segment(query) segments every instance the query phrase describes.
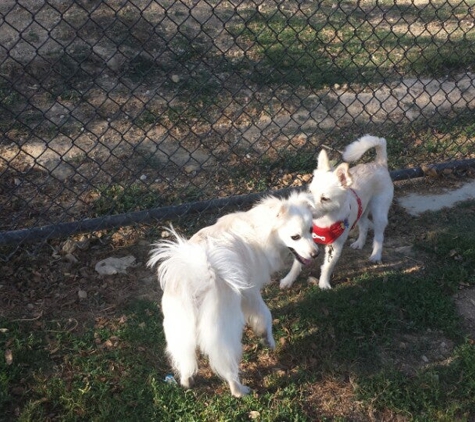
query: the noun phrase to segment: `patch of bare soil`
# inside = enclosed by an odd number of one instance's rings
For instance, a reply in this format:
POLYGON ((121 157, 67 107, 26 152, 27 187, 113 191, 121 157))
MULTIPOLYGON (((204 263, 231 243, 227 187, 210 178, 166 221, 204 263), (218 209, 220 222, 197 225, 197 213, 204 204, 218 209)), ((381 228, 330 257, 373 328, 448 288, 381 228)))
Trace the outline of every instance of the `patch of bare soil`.
POLYGON ((150 247, 150 243, 141 239, 142 231, 129 228, 125 228, 111 235, 100 233, 79 236, 63 241, 51 242, 35 256, 29 257, 26 253, 18 254, 3 266, 4 281, 0 285, 0 316, 11 319, 29 321, 34 320, 38 321, 59 318, 72 318, 80 324, 89 322, 102 315, 112 315, 134 298, 141 298, 158 301, 158 284, 154 275, 145 265, 150 247), (108 275, 100 275, 95 269, 96 264, 103 259, 110 257, 123 257, 132 254, 136 259, 135 264, 124 273, 108 275))

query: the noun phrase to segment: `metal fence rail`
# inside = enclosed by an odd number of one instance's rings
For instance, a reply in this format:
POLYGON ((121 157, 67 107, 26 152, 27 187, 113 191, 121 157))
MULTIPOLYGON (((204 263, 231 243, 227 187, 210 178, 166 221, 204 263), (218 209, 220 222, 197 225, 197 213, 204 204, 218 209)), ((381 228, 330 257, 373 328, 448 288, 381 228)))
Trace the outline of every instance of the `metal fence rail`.
POLYGON ((360 135, 370 132, 387 138, 390 163, 394 178, 422 176, 421 165, 429 163, 455 168, 474 165, 475 106, 475 10, 473 1, 286 1, 270 0, 238 1, 200 0, 190 1, 110 0, 101 1, 4 0, 0 5, 0 245, 0 259, 6 260, 27 242, 146 221, 178 217, 216 207, 247 204, 263 192, 296 188, 306 184, 322 144, 336 151, 360 135))

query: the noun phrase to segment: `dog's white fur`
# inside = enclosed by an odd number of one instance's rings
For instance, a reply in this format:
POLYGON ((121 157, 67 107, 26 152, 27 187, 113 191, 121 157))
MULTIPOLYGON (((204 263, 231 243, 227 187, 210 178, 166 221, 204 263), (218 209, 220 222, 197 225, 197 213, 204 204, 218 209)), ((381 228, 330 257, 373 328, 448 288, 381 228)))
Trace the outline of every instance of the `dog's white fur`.
POLYGON ((250 389, 240 383, 239 366, 242 354, 241 338, 245 322, 272 348, 276 346, 272 333, 272 319, 270 311, 262 299, 260 291, 271 279, 271 274, 282 269, 283 264, 290 251, 304 263, 308 263, 319 254, 311 236, 312 218, 310 195, 293 193, 288 199, 268 197, 248 211, 231 213, 220 218, 214 225, 203 228, 188 240, 180 236, 171 227, 170 232, 176 237, 176 241, 165 240, 155 244, 148 266, 153 266, 159 262, 158 275, 163 294, 162 305, 167 351, 182 386, 189 388, 198 369, 196 353, 197 349, 208 356, 211 369, 229 384, 232 395, 239 397, 248 393, 250 389))
MULTIPOLYGON (((387 160, 386 139, 367 135, 347 146, 343 154, 344 163, 332 170, 326 151, 322 150, 319 155, 317 168, 313 174, 313 179, 309 187, 315 202, 315 213, 318 217, 314 221, 318 227, 328 227, 338 221, 343 221, 346 217, 349 223, 342 235, 332 244, 325 246, 325 255, 319 280, 319 288, 324 289, 331 289, 330 280, 334 268, 342 252, 343 246, 357 217, 358 209, 357 199, 350 189, 354 190, 361 200, 363 212, 357 223, 359 232, 358 239, 350 246, 355 249, 360 249, 364 247, 369 227, 374 229, 373 249, 369 260, 376 263, 381 262, 384 236, 384 232, 388 222, 388 213, 393 197, 394 187, 387 166, 387 160), (347 163, 358 160, 365 152, 374 147, 376 151, 376 158, 372 163, 358 165, 350 169, 347 163), (368 218, 371 213, 372 221, 368 218)), ((289 288, 293 283, 301 271, 301 264, 295 260, 291 270, 280 282, 280 288, 289 288)))

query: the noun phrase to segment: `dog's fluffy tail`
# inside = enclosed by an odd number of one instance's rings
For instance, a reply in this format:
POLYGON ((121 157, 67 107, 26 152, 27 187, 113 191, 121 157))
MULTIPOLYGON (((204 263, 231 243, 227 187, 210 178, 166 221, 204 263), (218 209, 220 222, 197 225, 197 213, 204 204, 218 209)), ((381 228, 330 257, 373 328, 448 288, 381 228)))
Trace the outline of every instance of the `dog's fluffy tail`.
POLYGON ((169 231, 175 238, 175 240, 164 240, 155 244, 147 264, 150 268, 160 263, 158 270, 158 277, 162 290, 179 292, 183 289, 192 295, 199 295, 200 291, 207 290, 216 282, 223 281, 231 288, 238 293, 250 286, 246 283, 248 278, 239 267, 239 265, 233 265, 236 260, 236 253, 226 248, 214 247, 201 242, 191 242, 181 236, 171 227, 169 231))
MULTIPOLYGON (((174 236, 176 240, 163 240, 154 244, 154 248, 151 252, 151 256, 147 264, 150 267, 160 264, 158 268, 158 277, 162 290, 166 290, 178 292, 183 289, 188 289, 192 288, 192 284, 197 284, 190 281, 192 277, 196 279, 201 275, 205 275, 209 279, 208 269, 205 251, 199 245, 188 242, 187 239, 181 236, 171 227, 169 230, 170 234, 174 236)), ((210 282, 207 279, 206 284, 210 282)))
POLYGON ((375 161, 376 163, 387 167, 387 156, 386 141, 385 139, 370 135, 365 135, 347 146, 343 153, 343 160, 347 162, 352 162, 356 161, 361 158, 362 155, 371 148, 375 148, 376 152, 376 156, 375 161))

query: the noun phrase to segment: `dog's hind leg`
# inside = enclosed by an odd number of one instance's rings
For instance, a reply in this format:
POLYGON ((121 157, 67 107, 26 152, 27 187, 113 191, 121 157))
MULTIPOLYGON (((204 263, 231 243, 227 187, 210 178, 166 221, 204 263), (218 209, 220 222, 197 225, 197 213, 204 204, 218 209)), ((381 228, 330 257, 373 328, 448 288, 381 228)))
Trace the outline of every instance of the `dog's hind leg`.
POLYGON ((196 329, 195 316, 190 305, 171 295, 164 293, 162 301, 162 308, 164 316, 163 324, 167 345, 166 349, 174 368, 180 377, 180 384, 186 388, 190 388, 192 384, 194 374, 197 372, 198 368, 196 357, 196 329))
POLYGON ((207 294, 202 303, 199 324, 199 344, 202 351, 208 356, 210 365, 214 372, 228 383, 233 396, 240 397, 249 393, 250 389, 240 383, 239 374, 239 367, 242 355, 242 346, 241 341, 244 324, 244 319, 241 307, 241 295, 226 286, 221 285, 207 294))
POLYGON ((368 207, 358 221, 357 225, 358 229, 358 236, 357 240, 350 245, 352 249, 362 249, 366 243, 367 235, 369 229, 372 224, 368 218, 369 212, 368 207))
POLYGON ((275 349, 275 341, 272 332, 272 314, 263 300, 259 290, 254 288, 248 290, 243 293, 242 306, 242 310, 246 320, 256 335, 262 338, 265 344, 269 346, 270 348, 275 349))
POLYGON ((372 207, 373 231, 374 229, 373 248, 372 253, 369 259, 372 262, 378 263, 381 262, 384 238, 384 232, 388 223, 388 214, 391 201, 386 200, 386 198, 377 199, 377 200, 373 202, 372 207))

